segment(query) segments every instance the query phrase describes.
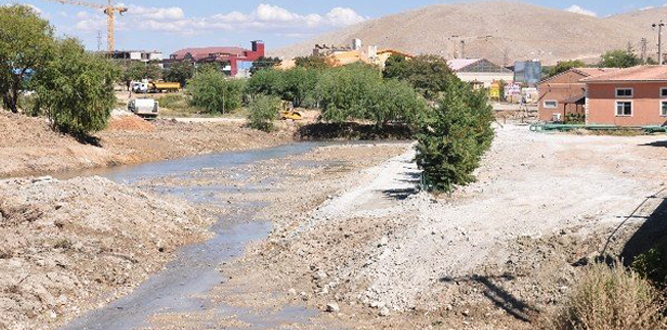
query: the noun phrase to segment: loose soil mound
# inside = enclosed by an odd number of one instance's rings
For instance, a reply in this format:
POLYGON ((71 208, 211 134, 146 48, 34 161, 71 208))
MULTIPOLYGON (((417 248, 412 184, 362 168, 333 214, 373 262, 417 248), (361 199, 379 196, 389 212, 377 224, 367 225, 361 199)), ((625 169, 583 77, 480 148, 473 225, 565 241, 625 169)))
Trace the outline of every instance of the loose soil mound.
POLYGON ((177 201, 164 201, 135 189, 121 186, 99 177, 59 181, 48 178, 0 181, 0 226, 3 234, 0 243, 0 329, 26 329, 49 328, 129 290, 161 267, 170 257, 175 248, 186 243, 205 238, 208 234, 202 229, 208 222, 191 208, 177 201))
POLYGON ((155 126, 143 119, 135 115, 124 115, 122 116, 112 117, 109 122, 108 129, 111 130, 123 130, 140 131, 151 132, 155 130, 155 126))

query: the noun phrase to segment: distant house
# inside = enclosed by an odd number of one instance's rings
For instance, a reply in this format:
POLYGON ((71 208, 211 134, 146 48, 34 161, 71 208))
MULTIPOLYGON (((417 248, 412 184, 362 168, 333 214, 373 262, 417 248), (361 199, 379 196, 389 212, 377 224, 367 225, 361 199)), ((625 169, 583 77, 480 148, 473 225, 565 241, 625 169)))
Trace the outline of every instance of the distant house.
POLYGON ((448 65, 460 79, 471 84, 476 87, 490 88, 494 81, 499 81, 512 82, 514 79, 514 73, 510 70, 495 64, 485 59, 456 59, 448 61, 448 65))
POLYGON ((602 124, 620 126, 661 126, 667 124, 667 66, 638 66, 630 68, 621 69, 593 77, 586 78, 581 80, 587 84, 587 124, 602 124))
POLYGON ((598 76, 618 69, 588 68, 575 68, 545 79, 538 83, 538 97, 539 119, 543 121, 562 120, 566 119, 568 115, 575 114, 583 116, 585 114, 586 96, 586 83, 582 79, 598 76))

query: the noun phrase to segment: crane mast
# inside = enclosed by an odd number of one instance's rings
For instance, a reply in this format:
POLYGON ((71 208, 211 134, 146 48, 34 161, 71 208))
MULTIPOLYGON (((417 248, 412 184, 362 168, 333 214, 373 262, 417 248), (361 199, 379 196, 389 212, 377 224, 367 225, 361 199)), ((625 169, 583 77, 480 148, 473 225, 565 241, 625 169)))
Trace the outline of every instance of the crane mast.
POLYGON ((45 1, 58 3, 71 5, 82 6, 90 8, 98 9, 102 9, 104 13, 107 17, 107 30, 108 52, 111 53, 115 51, 115 17, 116 13, 123 15, 122 14, 128 11, 127 7, 119 6, 114 6, 112 0, 107 0, 107 5, 88 2, 72 0, 43 0, 45 1))

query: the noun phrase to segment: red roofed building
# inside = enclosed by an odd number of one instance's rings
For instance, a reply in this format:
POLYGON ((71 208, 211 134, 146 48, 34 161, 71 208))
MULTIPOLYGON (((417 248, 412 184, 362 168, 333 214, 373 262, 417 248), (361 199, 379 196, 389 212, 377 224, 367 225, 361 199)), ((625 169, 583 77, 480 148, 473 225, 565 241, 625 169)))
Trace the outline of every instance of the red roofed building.
POLYGON ((581 80, 587 84, 587 103, 586 116, 588 124, 600 124, 620 126, 662 126, 667 124, 667 66, 639 66, 618 70, 581 80))
POLYGON ((257 59, 264 56, 265 52, 265 44, 261 41, 252 41, 250 50, 245 49, 238 47, 216 47, 194 48, 188 48, 180 50, 170 55, 170 61, 177 61, 190 60, 196 63, 210 63, 217 62, 227 66, 226 71, 232 76, 237 76, 241 70, 248 70, 257 59))
POLYGON ((582 79, 593 77, 617 70, 609 68, 574 68, 551 77, 544 79, 538 83, 538 97, 539 119, 542 121, 565 121, 569 115, 576 115, 585 116, 586 84, 582 79))

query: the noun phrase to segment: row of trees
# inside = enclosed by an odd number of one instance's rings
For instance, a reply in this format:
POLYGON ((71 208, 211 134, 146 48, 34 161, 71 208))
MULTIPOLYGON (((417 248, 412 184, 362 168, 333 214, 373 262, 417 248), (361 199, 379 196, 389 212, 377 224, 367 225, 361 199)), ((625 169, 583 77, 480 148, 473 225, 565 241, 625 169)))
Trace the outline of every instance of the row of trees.
POLYGON ((457 185, 468 184, 474 180, 473 172, 490 146, 494 136, 491 124, 494 118, 485 93, 473 91, 471 87, 456 77, 443 58, 435 56, 422 56, 410 60, 400 56, 391 56, 383 71, 373 66, 357 64, 333 68, 322 58, 308 57, 297 59, 297 67, 286 71, 272 70, 260 70, 247 81, 246 92, 259 101, 251 106, 251 121, 258 127, 264 127, 258 119, 258 111, 269 115, 261 118, 271 119, 271 111, 265 110, 274 108, 276 99, 292 102, 295 106, 318 107, 321 111, 321 119, 328 122, 339 123, 350 121, 370 121, 379 129, 388 124, 406 125, 412 128, 418 141, 417 152, 417 163, 424 172, 422 181, 428 189, 436 191, 451 191, 457 185))
POLYGON ((13 5, 0 7, 0 90, 4 107, 13 112, 18 112, 18 100, 22 92, 32 90, 36 92, 33 113, 46 113, 55 128, 76 136, 82 136, 91 131, 99 130, 105 127, 116 100, 113 90, 113 85, 120 77, 121 72, 113 63, 99 56, 87 53, 77 39, 57 39, 49 22, 43 19, 29 6, 13 5))
MULTIPOLYGON (((624 50, 623 49, 609 51, 602 55, 600 61, 596 66, 602 68, 627 68, 645 64, 652 65, 657 63, 650 57, 644 60, 637 56, 632 49, 624 50)), ((556 66, 550 68, 547 76, 551 77, 567 71, 573 68, 581 68, 589 66, 580 60, 570 60, 558 62, 556 66)))

